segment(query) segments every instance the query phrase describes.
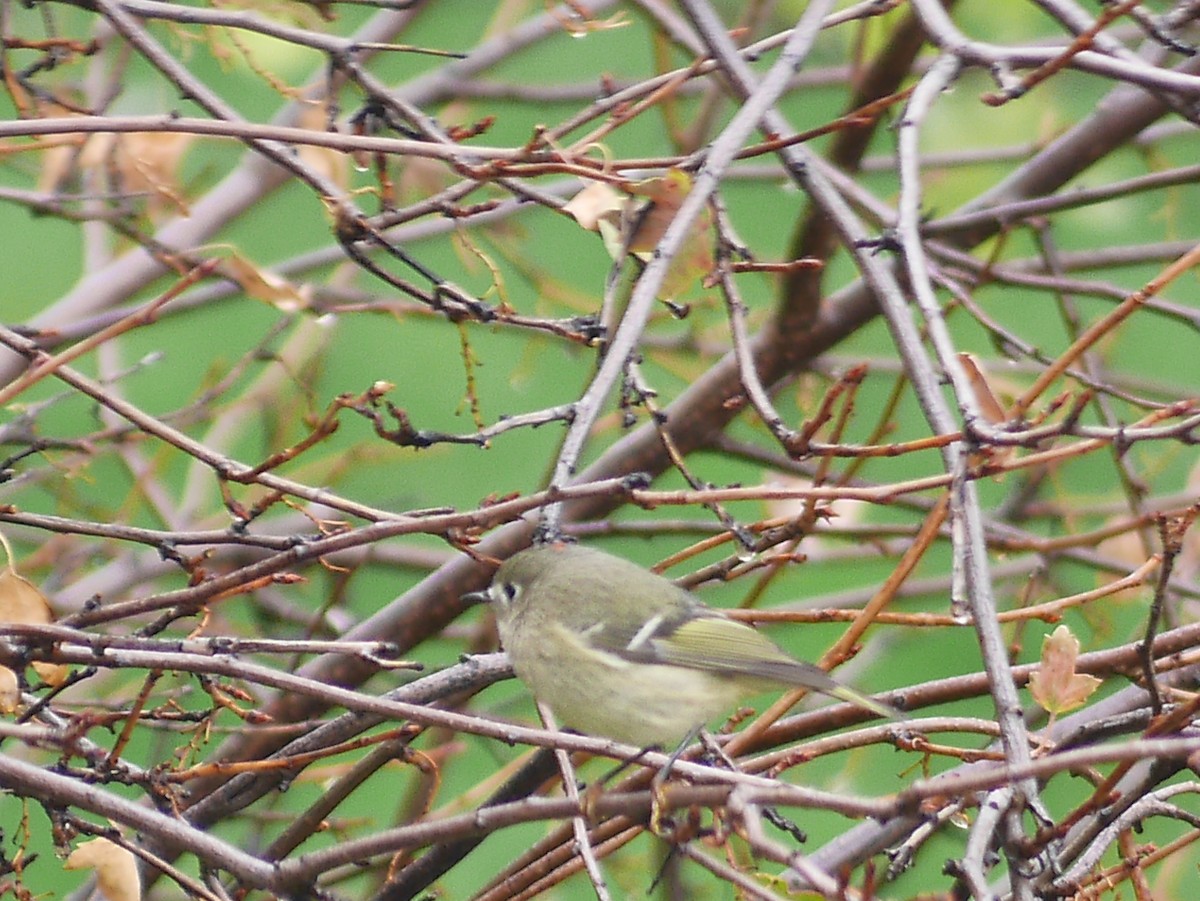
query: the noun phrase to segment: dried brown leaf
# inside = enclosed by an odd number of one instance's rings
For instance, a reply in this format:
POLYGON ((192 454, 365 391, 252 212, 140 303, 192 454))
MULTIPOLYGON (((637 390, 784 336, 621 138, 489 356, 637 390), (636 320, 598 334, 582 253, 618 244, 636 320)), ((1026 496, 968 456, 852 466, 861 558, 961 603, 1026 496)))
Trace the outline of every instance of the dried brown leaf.
POLYGON ((1090 675, 1075 673, 1075 666, 1081 644, 1066 625, 1059 625, 1052 634, 1044 639, 1040 667, 1030 676, 1029 687, 1036 702, 1052 715, 1064 713, 1082 706, 1101 683, 1100 679, 1090 675))
POLYGON ((628 201, 613 188, 604 182, 593 182, 574 195, 563 207, 563 211, 572 216, 581 227, 590 231, 599 231, 601 221, 616 221, 628 201))
POLYGON ((966 373, 972 389, 974 392, 984 419, 990 424, 999 425, 1005 422, 1008 418, 1004 405, 997 398, 982 366, 972 354, 961 351, 957 356, 966 373))

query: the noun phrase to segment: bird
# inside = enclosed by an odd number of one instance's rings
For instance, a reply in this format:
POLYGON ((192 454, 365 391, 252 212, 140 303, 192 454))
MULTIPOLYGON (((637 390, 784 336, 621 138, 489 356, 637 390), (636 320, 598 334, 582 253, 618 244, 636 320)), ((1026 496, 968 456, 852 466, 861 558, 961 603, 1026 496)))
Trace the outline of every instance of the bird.
POLYGON ((853 690, 810 663, 797 660, 749 624, 732 619, 669 580, 623 558, 586 546, 556 542, 525 549, 501 563, 488 589, 465 597, 470 601, 488 603, 494 612, 498 633, 515 672, 537 700, 547 705, 561 724, 577 731, 642 747, 672 748, 749 698, 775 687, 805 687, 857 705, 878 715, 904 718, 898 709, 853 690))

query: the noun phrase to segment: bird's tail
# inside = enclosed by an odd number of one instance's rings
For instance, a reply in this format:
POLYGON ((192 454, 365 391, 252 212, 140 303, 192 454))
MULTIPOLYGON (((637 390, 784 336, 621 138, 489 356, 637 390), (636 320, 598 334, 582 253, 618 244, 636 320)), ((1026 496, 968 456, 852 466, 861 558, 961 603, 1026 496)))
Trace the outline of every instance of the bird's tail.
POLYGON ((907 714, 892 705, 877 700, 840 684, 836 684, 832 687, 822 690, 825 694, 850 703, 883 716, 899 720, 908 719, 907 714))

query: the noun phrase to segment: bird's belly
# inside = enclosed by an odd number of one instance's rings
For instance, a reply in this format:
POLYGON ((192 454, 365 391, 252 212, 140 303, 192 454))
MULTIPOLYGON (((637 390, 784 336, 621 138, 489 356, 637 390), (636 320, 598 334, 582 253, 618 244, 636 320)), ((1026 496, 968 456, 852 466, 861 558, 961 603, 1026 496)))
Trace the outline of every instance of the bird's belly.
POLYGON ((593 652, 583 656, 569 668, 548 668, 537 681, 518 671, 537 698, 548 705, 561 724, 592 735, 610 738, 641 747, 656 745, 670 750, 690 732, 733 710, 744 695, 744 689, 731 678, 679 667, 630 663, 612 655, 593 652), (621 684, 621 697, 606 689, 615 681, 621 684))

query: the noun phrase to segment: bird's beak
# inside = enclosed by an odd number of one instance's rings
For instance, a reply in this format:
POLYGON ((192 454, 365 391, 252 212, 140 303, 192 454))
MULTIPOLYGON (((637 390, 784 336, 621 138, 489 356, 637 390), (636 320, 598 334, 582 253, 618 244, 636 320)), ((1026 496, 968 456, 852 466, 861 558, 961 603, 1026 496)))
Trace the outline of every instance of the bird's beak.
POLYGON ((479 604, 484 604, 489 603, 492 599, 490 592, 486 590, 467 593, 461 596, 461 600, 468 606, 473 606, 479 604))

